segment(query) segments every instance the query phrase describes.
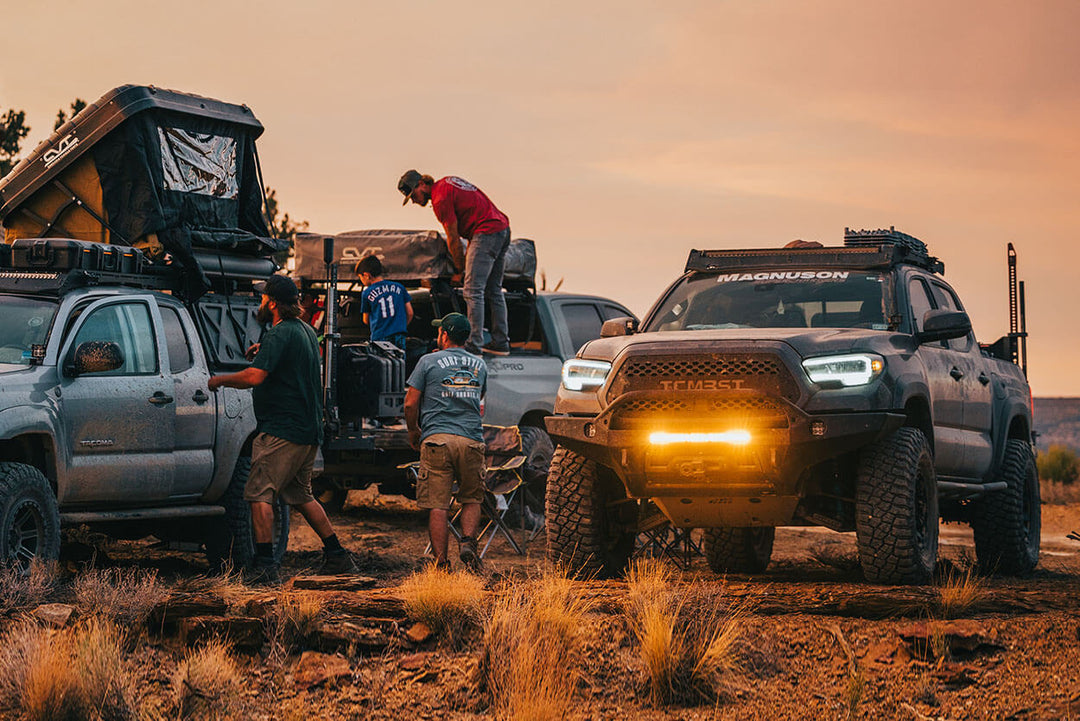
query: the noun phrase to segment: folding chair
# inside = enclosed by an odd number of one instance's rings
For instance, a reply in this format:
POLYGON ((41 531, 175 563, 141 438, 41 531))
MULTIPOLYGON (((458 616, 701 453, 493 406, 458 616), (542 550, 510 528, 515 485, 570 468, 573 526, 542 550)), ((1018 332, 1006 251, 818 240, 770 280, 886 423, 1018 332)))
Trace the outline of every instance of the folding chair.
POLYGON ((666 518, 659 514, 652 514, 650 522, 639 530, 632 558, 648 557, 666 559, 679 568, 685 570, 689 568, 695 556, 703 556, 704 552, 700 540, 693 537, 693 530, 673 527, 666 518))
MULTIPOLYGON (((477 535, 478 544, 483 542, 479 554, 483 558, 497 535, 502 534, 515 552, 520 555, 525 555, 524 546, 537 535, 543 526, 529 530, 525 528, 526 512, 523 467, 527 459, 523 452, 520 432, 517 426, 508 427, 484 425, 483 430, 485 444, 484 497, 481 503, 481 526, 477 535), (507 522, 506 515, 515 505, 520 521, 520 528, 514 529, 507 522), (519 530, 521 540, 515 537, 514 530, 519 530)), ((449 520, 449 530, 459 541, 463 535, 458 525, 462 509, 459 504, 449 520)), ((411 480, 415 485, 419 467, 419 461, 398 466, 409 474, 411 480)), ((453 489, 455 505, 458 488, 456 483, 453 489)), ((424 553, 431 553, 430 543, 424 553)))

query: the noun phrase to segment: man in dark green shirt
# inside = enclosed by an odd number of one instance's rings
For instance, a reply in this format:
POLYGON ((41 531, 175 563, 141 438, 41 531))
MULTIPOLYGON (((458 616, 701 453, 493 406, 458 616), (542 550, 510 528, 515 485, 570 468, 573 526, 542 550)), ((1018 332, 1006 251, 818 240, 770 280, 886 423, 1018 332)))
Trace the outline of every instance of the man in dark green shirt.
POLYGON ((275 275, 255 288, 263 294, 257 317, 260 323, 273 325, 246 354, 253 364, 243 371, 211 377, 207 385, 212 392, 221 387, 252 388, 257 434, 253 442, 251 468, 244 495, 250 504, 256 551, 253 580, 272 583, 278 579, 272 541, 273 505, 276 495, 298 510, 324 543, 324 560, 320 573, 331 574, 354 571, 355 567, 349 554, 341 545, 323 508, 314 498, 311 491, 312 470, 318 447, 322 440, 323 417, 320 360, 317 338, 311 327, 301 320, 297 287, 287 276, 275 275))

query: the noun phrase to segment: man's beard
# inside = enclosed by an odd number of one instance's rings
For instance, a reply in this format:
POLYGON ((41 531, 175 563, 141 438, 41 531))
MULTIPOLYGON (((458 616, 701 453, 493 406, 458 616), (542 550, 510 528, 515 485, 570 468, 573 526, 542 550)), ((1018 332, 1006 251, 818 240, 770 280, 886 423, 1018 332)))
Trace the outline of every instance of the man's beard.
POLYGON ((268 305, 263 305, 258 308, 256 319, 260 325, 267 325, 273 322, 273 314, 268 305))

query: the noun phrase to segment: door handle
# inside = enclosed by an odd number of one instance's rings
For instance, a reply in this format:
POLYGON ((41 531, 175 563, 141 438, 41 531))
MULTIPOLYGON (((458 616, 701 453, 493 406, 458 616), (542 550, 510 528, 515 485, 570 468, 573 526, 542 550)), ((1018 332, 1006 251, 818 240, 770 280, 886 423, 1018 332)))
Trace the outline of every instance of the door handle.
POLYGON ((171 403, 174 401, 173 397, 165 394, 164 392, 160 391, 156 392, 148 399, 151 404, 158 405, 166 405, 171 403))
POLYGON ((197 403, 200 404, 204 403, 209 400, 209 396, 204 393, 201 388, 195 392, 196 393, 192 396, 192 400, 197 403))
POLYGON ((950 375, 954 380, 959 381, 964 377, 964 373, 957 367, 953 367, 950 372, 950 375))
POLYGON ((990 381, 990 377, 986 375, 986 372, 981 372, 978 378, 979 382, 983 385, 987 385, 990 381))

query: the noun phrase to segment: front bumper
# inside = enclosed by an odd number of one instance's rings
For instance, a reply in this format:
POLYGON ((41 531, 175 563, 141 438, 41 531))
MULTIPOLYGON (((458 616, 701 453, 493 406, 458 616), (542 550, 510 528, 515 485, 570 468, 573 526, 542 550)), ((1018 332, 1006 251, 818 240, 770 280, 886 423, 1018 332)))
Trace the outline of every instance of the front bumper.
POLYGON ((782 525, 791 522, 801 494, 800 482, 806 469, 874 442, 904 424, 903 413, 886 411, 808 414, 786 399, 752 393, 666 393, 639 391, 624 394, 595 417, 553 416, 546 419, 548 433, 558 443, 617 472, 631 497, 653 499, 677 526, 738 525, 782 525), (652 432, 723 432, 737 429, 750 432, 751 442, 741 447, 723 443, 680 443, 657 445, 650 442, 652 432))

